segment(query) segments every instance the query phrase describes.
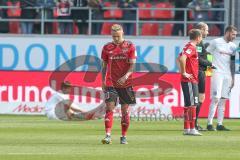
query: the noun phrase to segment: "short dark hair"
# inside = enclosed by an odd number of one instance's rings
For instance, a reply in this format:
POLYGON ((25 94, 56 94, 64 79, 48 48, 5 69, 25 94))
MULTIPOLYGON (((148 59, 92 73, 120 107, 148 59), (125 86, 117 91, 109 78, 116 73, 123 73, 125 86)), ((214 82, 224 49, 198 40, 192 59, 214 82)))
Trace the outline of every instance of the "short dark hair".
POLYGON ((61 87, 62 89, 65 88, 71 88, 72 86, 70 82, 68 81, 63 82, 61 83, 61 87))
POLYGON ((236 26, 230 25, 226 27, 225 32, 225 33, 228 32, 237 31, 237 28, 235 27, 236 26))
POLYGON ((189 32, 190 41, 191 40, 195 40, 202 35, 200 30, 198 29, 191 29, 189 32))

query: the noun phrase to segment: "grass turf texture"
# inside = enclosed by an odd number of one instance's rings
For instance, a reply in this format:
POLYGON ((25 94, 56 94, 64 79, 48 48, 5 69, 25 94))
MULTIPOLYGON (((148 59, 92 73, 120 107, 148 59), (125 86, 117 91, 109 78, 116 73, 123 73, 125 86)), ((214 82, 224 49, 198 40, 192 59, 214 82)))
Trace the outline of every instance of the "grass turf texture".
MULTIPOLYGON (((102 138, 104 138, 104 126, 102 120, 75 122, 66 122, 50 121, 46 118, 41 116, 10 116, 2 115, 0 118, 0 160, 41 160, 45 159, 54 160, 114 160, 122 160, 126 159, 133 160, 163 159, 166 160, 207 159, 225 159, 239 159, 240 155, 239 149, 240 147, 240 121, 236 119, 230 120, 225 120, 225 125, 234 131, 227 132, 201 132, 205 135, 201 137, 185 136, 182 135, 182 120, 178 121, 155 121, 151 122, 137 121, 131 121, 131 124, 128 135, 128 145, 123 145, 119 144, 119 138, 121 133, 119 120, 115 120, 112 136, 113 141, 113 145, 104 145, 100 143, 102 138)), ((201 123, 205 126, 206 120, 202 118, 201 123)))

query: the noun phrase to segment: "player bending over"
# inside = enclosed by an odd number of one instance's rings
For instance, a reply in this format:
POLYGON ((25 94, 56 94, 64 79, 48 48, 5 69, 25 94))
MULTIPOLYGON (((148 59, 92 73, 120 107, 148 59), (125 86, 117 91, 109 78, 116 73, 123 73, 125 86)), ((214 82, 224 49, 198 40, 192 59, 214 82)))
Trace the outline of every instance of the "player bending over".
POLYGON ((68 82, 63 82, 61 86, 61 90, 60 91, 53 94, 47 102, 45 106, 45 112, 48 119, 55 120, 90 120, 98 118, 101 118, 105 113, 105 103, 100 104, 99 106, 89 111, 85 111, 78 106, 69 99, 69 94, 71 91, 72 87, 70 83, 68 82))

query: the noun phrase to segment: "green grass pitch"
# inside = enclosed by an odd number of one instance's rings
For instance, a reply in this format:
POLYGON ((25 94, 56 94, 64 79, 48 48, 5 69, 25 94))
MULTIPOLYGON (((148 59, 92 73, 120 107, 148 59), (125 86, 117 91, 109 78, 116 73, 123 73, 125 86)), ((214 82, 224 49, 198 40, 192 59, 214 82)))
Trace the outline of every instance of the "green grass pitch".
MULTIPOLYGON (((233 130, 229 132, 201 132, 205 135, 201 137, 185 136, 182 135, 182 120, 178 121, 131 121, 131 124, 128 135, 128 145, 119 145, 120 129, 120 121, 115 119, 112 136, 113 140, 113 144, 109 145, 101 145, 101 140, 104 136, 104 126, 102 120, 76 122, 67 122, 49 121, 46 117, 38 116, 16 116, 0 115, 0 160, 126 160, 182 160, 191 159, 198 160, 202 159, 221 160, 232 160, 240 158, 240 121, 237 119, 225 120, 225 125, 233 130)), ((206 119, 201 119, 201 124, 206 124, 206 119)))

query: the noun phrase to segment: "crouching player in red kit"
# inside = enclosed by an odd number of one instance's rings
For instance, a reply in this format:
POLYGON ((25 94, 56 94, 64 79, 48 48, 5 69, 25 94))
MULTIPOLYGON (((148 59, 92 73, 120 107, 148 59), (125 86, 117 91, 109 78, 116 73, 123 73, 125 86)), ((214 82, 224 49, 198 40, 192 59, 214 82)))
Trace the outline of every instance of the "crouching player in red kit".
POLYGON ((123 30, 122 26, 118 24, 115 24, 111 27, 111 31, 113 42, 107 43, 103 48, 101 57, 103 62, 102 65, 102 87, 105 94, 106 109, 105 120, 105 125, 106 137, 102 141, 103 144, 112 144, 111 137, 111 132, 113 121, 113 110, 116 106, 118 97, 121 105, 121 112, 122 114, 121 121, 122 137, 120 137, 120 144, 127 144, 126 134, 129 126, 130 120, 129 109, 129 105, 132 105, 136 103, 135 94, 133 90, 132 83, 132 75, 134 67, 136 60, 136 52, 135 47, 132 42, 124 40, 123 35, 123 30))
POLYGON ((199 102, 198 101, 199 96, 198 91, 198 54, 196 49, 196 45, 200 43, 202 39, 201 31, 197 29, 191 29, 189 33, 190 38, 190 42, 187 43, 183 49, 182 53, 180 54, 178 58, 179 68, 181 75, 181 84, 183 92, 184 98, 185 107, 184 108, 184 135, 188 135, 201 136, 202 134, 198 132, 199 131, 195 129, 196 109, 196 105, 197 106, 199 102))

